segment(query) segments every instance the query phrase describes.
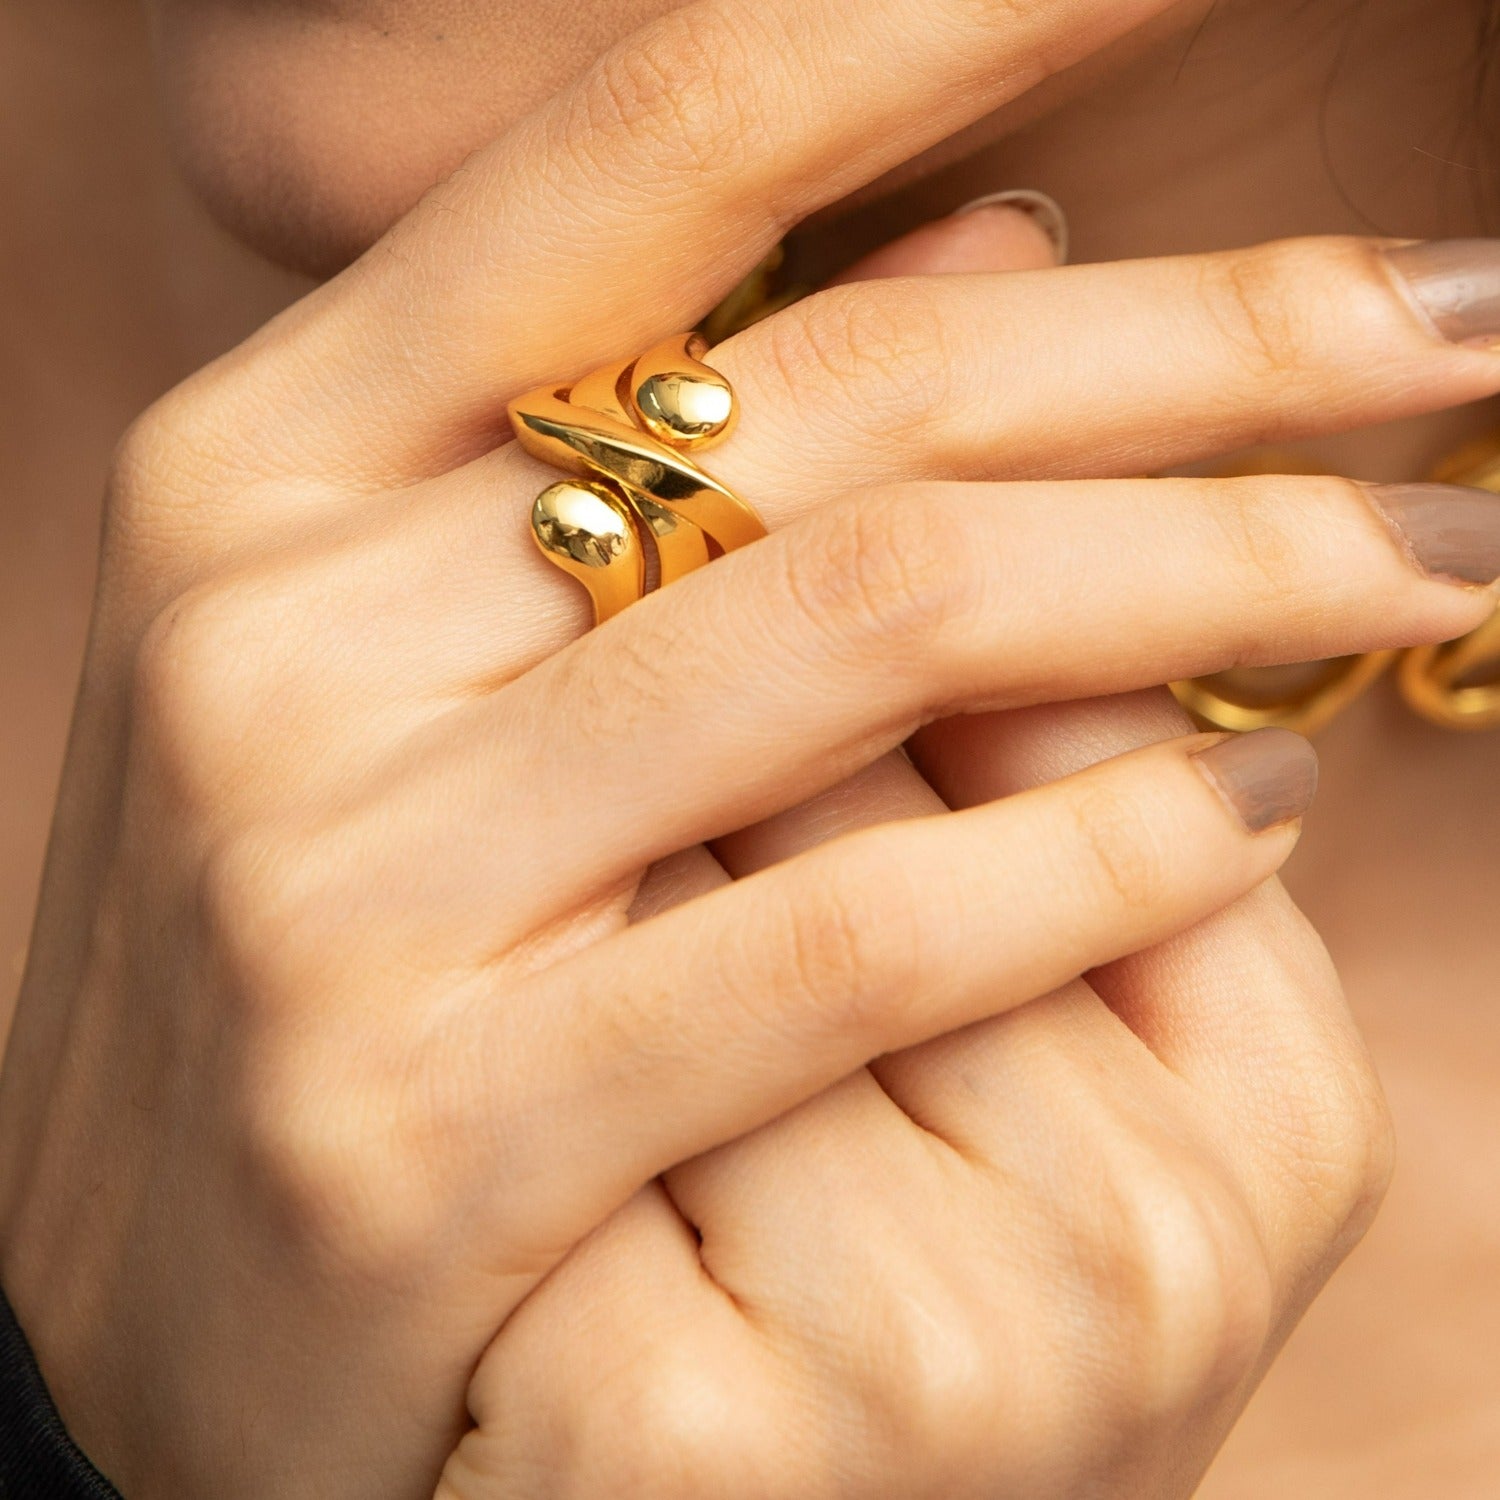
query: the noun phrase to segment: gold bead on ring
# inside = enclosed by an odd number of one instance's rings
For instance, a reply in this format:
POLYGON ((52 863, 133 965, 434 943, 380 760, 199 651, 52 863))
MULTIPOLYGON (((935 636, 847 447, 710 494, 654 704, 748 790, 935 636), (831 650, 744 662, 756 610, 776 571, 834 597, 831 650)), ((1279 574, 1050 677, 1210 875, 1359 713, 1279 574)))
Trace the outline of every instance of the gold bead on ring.
POLYGON ((507 411, 522 449, 572 477, 545 489, 533 505, 532 533, 544 556, 588 588, 598 624, 642 596, 646 587, 648 548, 654 551, 661 586, 709 562, 713 548, 725 553, 765 536, 765 527, 750 506, 702 470, 690 457, 728 438, 735 425, 738 407, 729 381, 701 361, 708 344, 693 333, 662 342, 635 360, 604 367, 565 388, 543 387, 513 401, 507 411))

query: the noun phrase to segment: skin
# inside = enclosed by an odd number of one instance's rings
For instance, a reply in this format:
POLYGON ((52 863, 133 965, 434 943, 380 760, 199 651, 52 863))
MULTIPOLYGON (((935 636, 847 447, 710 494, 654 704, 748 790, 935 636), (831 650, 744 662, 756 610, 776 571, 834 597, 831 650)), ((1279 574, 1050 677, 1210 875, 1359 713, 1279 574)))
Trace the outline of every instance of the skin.
MULTIPOLYGON (((162 99, 172 148, 187 178, 207 205, 235 234, 279 260, 316 274, 328 274, 351 261, 438 180, 581 72, 606 47, 675 6, 665 0, 614 0, 573 10, 563 25, 551 0, 497 6, 481 0, 429 0, 414 6, 383 0, 317 0, 289 6, 246 4, 239 0, 159 0, 151 5, 161 69, 162 99)), ((1130 61, 1191 32, 1209 0, 1186 0, 1163 10, 1067 71, 857 190, 853 202, 884 202, 894 186, 924 179, 936 169, 1084 94, 1130 61)), ((831 217, 847 224, 846 203, 831 217)))
MULTIPOLYGON (((1395 775, 1397 775, 1397 771, 1392 771, 1392 784, 1400 784, 1401 790, 1401 795, 1408 797, 1412 796, 1412 771, 1410 771, 1410 752, 1415 748, 1421 748, 1421 744, 1425 744, 1425 736, 1418 735, 1416 738, 1416 744, 1398 745, 1398 748, 1404 748, 1407 752, 1406 759, 1400 761, 1400 781, 1395 781, 1395 775)), ((1414 434, 1407 438, 1399 438, 1393 442, 1406 441, 1410 449, 1415 450, 1421 443, 1436 444, 1439 439, 1439 435, 1432 431, 1426 431, 1421 434, 1414 434)), ((1417 971, 1426 977, 1430 971, 1431 955, 1424 944, 1417 944, 1413 946, 1413 957, 1421 961, 1422 968, 1417 971)), ((1445 764, 1442 770, 1449 773, 1449 780, 1451 780, 1452 768, 1456 763, 1463 763, 1463 756, 1470 751, 1451 750, 1453 751, 1445 751, 1446 757, 1445 764), (1461 757, 1455 763, 1454 756, 1461 757)), ((1100 229, 1096 228, 1091 232, 1097 234, 1098 238, 1092 243, 1091 248, 1092 254, 1101 254, 1104 248, 1103 233, 1100 229)), ((1384 465, 1393 465, 1398 460, 1391 457, 1401 451, 1392 446, 1383 458, 1378 461, 1384 465)), ((1404 735, 1410 741, 1413 737, 1411 730, 1402 730, 1392 729, 1385 742, 1389 742, 1398 735, 1404 735)), ((1161 228, 1160 223, 1155 223, 1152 226, 1152 233, 1158 233, 1166 239, 1170 239, 1171 230, 1161 228)), ((1085 192, 1086 184, 1080 184, 1079 191, 1076 198, 1083 202, 1088 202, 1088 197, 1085 192)), ((1483 763, 1476 760, 1473 775, 1477 780, 1482 771, 1479 768, 1483 763)), ((1481 972, 1481 964, 1485 953, 1479 953, 1479 962, 1476 962, 1476 976, 1481 972)), ((1377 462, 1376 456, 1372 455, 1365 460, 1373 469, 1377 462)), ((1434 810, 1442 817, 1442 802, 1434 802, 1434 810)), ((1145 229, 1138 223, 1134 228, 1134 233, 1139 234, 1145 234, 1145 229)), ((1424 886, 1424 891, 1431 891, 1431 889, 1436 889, 1436 891, 1442 891, 1442 886, 1438 885, 1432 886, 1424 886)), ((1349 909, 1362 910, 1368 910, 1368 905, 1363 907, 1359 907, 1353 902, 1349 909)), ((1368 917, 1363 921, 1359 922, 1358 927, 1368 927, 1368 917)), ((1311 224, 1305 220, 1300 224, 1301 228, 1308 228, 1311 224)), ((1368 747, 1363 740, 1361 745, 1365 745, 1364 752, 1368 757, 1368 747)), ((1310 1493, 1326 1493, 1326 1491, 1310 1490, 1310 1493)), ((1278 1461, 1284 1461, 1284 1448, 1278 1461)), ((1128 100, 1131 96, 1130 95, 1122 95, 1122 99, 1128 100)), ((1118 247, 1123 251, 1128 246, 1122 245, 1118 247)), ((1146 74, 1142 76, 1146 78, 1151 78, 1152 74, 1146 74)), ((1337 921, 1335 921, 1335 932, 1337 932, 1338 926, 1337 921)), ((1100 106, 1107 109, 1107 95, 1106 97, 1106 104, 1100 106)), ((1476 847, 1479 847, 1479 841, 1476 837, 1476 847)), ((1337 879, 1334 883, 1334 888, 1337 889, 1337 879)), ((1125 147, 1122 147, 1122 154, 1125 154, 1125 147)), ((1434 784, 1438 779, 1434 774, 1434 784)), ((1379 864, 1375 864, 1373 868, 1379 868, 1379 864)), ((1435 907, 1437 898, 1433 897, 1435 907)), ((1124 105, 1120 105, 1124 114, 1124 105)), ((1086 123, 1088 123, 1088 117, 1084 117, 1086 123)), ((1356 1347, 1362 1347, 1362 1344, 1356 1344, 1356 1347)), ((1059 147, 1059 154, 1062 154, 1061 147, 1059 147)), ((1038 157, 1038 159, 1046 159, 1046 157, 1038 157)), ((1281 211, 1280 203, 1277 211, 1281 211)), ((1466 890, 1474 886, 1466 886, 1466 890)), ((1482 890, 1482 884, 1477 887, 1482 890)), ((1119 163, 1112 163, 1118 167, 1119 163)), ((1152 244, 1151 248, 1158 248, 1152 244)), ((1083 126, 1076 126, 1077 129, 1083 126)), ((1353 725, 1350 731, 1353 732, 1353 725)), ((1416 233, 1415 228, 1412 233, 1416 233)), ((1475 751, 1476 755, 1480 751, 1475 751)), ((1049 186, 1052 186, 1049 180, 1049 186)), ((1165 125, 1162 129, 1166 129, 1165 125)), ((993 181, 992 177, 989 181, 993 181)), ((1088 250, 1085 254, 1089 254, 1088 250)), ((1418 783, 1420 787, 1422 783, 1418 783)), ((1475 805, 1479 805, 1477 801, 1475 805)), ((1371 866, 1367 864, 1367 868, 1371 866)))

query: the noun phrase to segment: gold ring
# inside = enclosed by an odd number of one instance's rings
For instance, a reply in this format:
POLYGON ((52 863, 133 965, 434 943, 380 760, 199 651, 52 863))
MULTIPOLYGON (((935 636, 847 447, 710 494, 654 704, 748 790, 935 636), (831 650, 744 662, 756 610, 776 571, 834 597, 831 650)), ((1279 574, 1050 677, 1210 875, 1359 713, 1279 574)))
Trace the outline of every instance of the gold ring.
POLYGON ((736 398, 727 380, 700 360, 708 345, 700 335, 686 333, 663 342, 636 359, 603 367, 568 387, 542 387, 510 402, 508 412, 517 440, 526 452, 572 476, 543 490, 532 508, 532 533, 543 555, 588 588, 598 624, 644 595, 653 564, 659 587, 707 563, 715 553, 732 551, 767 534, 753 508, 702 470, 689 456, 728 438, 738 417, 736 398))

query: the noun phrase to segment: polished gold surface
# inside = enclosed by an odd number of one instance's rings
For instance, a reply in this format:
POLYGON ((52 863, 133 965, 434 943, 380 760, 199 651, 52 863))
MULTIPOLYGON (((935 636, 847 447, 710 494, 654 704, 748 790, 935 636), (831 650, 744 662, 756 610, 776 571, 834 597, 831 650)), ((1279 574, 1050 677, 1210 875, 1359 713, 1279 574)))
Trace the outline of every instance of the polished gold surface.
POLYGON ((1399 673, 1400 688, 1408 704, 1436 725, 1456 730, 1484 730, 1500 727, 1500 615, 1485 626, 1453 643, 1410 650, 1403 655, 1399 673))
POLYGON ((656 549, 658 564, 658 586, 664 586, 705 565, 711 558, 707 536, 704 531, 644 494, 638 493, 632 496, 634 510, 649 532, 656 549))
POLYGON ((662 586, 707 563, 712 545, 727 553, 766 535, 753 509, 706 473, 687 455, 723 441, 733 429, 737 405, 725 377, 701 362, 708 345, 700 336, 688 333, 664 342, 634 360, 601 368, 569 387, 538 389, 512 402, 508 410, 518 442, 530 454, 582 482, 550 488, 538 500, 532 526, 544 554, 591 589, 600 621, 603 598, 616 613, 627 555, 641 559, 634 599, 645 590, 646 536, 655 554, 662 586), (586 513, 606 528, 597 537, 569 529, 551 513, 561 503, 571 516, 586 513), (620 507, 609 523, 580 496, 620 507), (618 530, 623 524, 630 533, 628 546, 618 530), (613 547, 608 564, 597 562, 613 547))
POLYGON ((633 425, 635 420, 628 397, 620 390, 631 367, 630 361, 622 361, 598 369, 574 384, 567 394, 566 399, 569 405, 593 411, 611 417, 625 426, 633 425))
POLYGON ((636 418, 648 432, 670 446, 683 451, 700 451, 730 436, 737 412, 729 383, 698 358, 707 350, 706 341, 693 335, 686 340, 675 339, 651 349, 637 361, 631 376, 632 402, 636 418))
POLYGON ((539 548, 548 559, 585 585, 593 601, 596 624, 612 616, 640 597, 645 581, 645 555, 629 508, 623 498, 602 484, 566 480, 551 485, 536 498, 532 514, 532 532, 539 548))
POLYGON ((1242 733, 1268 727, 1288 728, 1307 736, 1319 732, 1368 690, 1398 658, 1399 652, 1387 651, 1318 663, 1290 690, 1276 691, 1243 678, 1262 674, 1229 673, 1172 684, 1179 702, 1203 725, 1242 733))

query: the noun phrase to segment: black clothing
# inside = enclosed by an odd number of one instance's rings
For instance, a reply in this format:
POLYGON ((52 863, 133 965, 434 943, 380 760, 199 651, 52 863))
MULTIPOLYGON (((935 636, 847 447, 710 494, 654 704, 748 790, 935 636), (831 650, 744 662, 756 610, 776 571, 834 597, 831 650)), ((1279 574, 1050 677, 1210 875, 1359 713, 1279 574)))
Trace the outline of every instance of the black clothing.
POLYGON ((116 1491, 100 1474, 71 1440, 45 1385, 32 1352, 4 1293, 0 1290, 0 1500, 122 1500, 116 1491))

